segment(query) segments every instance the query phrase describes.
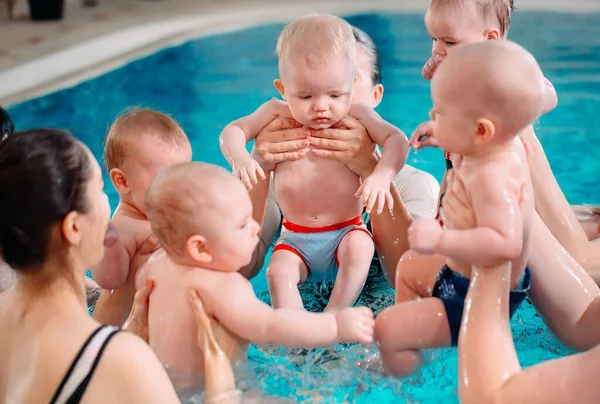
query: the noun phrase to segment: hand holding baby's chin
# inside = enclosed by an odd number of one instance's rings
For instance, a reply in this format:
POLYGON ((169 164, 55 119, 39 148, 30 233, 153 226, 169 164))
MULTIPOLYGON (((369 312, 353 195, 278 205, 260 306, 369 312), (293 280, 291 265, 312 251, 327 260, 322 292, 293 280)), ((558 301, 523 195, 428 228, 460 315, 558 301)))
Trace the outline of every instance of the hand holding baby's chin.
POLYGON ((435 254, 439 245, 442 232, 442 228, 438 222, 434 219, 423 220, 416 220, 410 227, 408 231, 408 239, 410 248, 415 251, 421 254, 435 254))
POLYGON ((255 160, 250 157, 233 165, 233 172, 243 183, 248 190, 250 190, 258 183, 259 179, 265 179, 266 177, 264 172, 259 163, 255 160))
POLYGON ((342 310, 337 313, 336 318, 338 329, 338 342, 352 342, 369 343, 373 341, 374 329, 375 322, 372 310, 366 307, 356 307, 354 308, 347 308, 342 310))

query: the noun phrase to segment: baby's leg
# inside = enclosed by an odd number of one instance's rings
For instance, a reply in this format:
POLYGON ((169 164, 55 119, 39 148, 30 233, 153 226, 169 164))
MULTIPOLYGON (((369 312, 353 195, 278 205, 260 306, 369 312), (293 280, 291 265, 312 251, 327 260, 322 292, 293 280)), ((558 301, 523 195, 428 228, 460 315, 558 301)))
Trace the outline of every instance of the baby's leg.
POLYGON ((417 298, 430 297, 432 293, 432 289, 436 281, 437 276, 445 262, 445 257, 438 255, 422 255, 417 253, 410 249, 403 255, 398 263, 396 271, 395 300, 396 303, 407 302, 417 298))
POLYGON ((272 306, 276 308, 304 309, 303 303, 297 286, 301 281, 305 281, 307 277, 307 268, 303 261, 298 255, 293 252, 284 249, 273 252, 266 274, 272 306))
POLYGON ((437 348, 451 345, 451 337, 449 325, 445 309, 441 299, 431 297, 418 300, 413 300, 388 307, 377 316, 375 324, 375 339, 379 346, 381 357, 385 370, 396 377, 405 377, 410 375, 418 368, 422 361, 422 356, 419 350, 425 348, 437 348))
POLYGON ((338 247, 337 255, 339 262, 339 268, 338 272, 329 302, 324 312, 331 312, 335 313, 344 308, 349 307, 355 302, 363 287, 366 280, 374 252, 374 244, 370 234, 362 230, 352 230, 343 237, 338 247))

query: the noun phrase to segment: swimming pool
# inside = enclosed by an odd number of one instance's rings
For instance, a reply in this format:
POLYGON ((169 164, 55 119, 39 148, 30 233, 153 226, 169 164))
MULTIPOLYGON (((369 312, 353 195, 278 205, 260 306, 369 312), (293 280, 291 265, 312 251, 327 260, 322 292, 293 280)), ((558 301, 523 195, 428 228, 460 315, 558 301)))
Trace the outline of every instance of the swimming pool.
MULTIPOLYGON (((217 142, 220 131, 228 122, 255 109, 258 105, 276 94, 271 83, 277 72, 274 46, 280 25, 269 25, 192 41, 177 47, 169 48, 74 87, 11 107, 9 111, 20 129, 42 126, 66 127, 87 144, 100 160, 102 153, 102 139, 113 118, 131 105, 154 108, 171 114, 182 124, 192 143, 195 159, 226 166, 217 142)), ((596 136, 600 128, 596 118, 600 111, 600 36, 596 34, 600 21, 600 14, 577 14, 516 12, 510 37, 532 51, 559 93, 559 107, 543 118, 537 126, 539 135, 559 182, 571 203, 600 203, 600 192, 596 184, 600 163, 594 155, 596 136)), ((331 349, 293 350, 252 347, 249 352, 250 364, 256 375, 243 384, 259 386, 267 395, 292 398, 296 401, 311 401, 315 395, 327 397, 323 402, 392 403, 456 403, 456 351, 449 349, 428 352, 430 362, 417 375, 402 381, 390 380, 353 367, 354 361, 373 351, 373 347, 339 345, 331 349)), ((426 119, 430 104, 428 83, 420 77, 420 68, 429 55, 430 43, 420 14, 367 14, 349 17, 348 21, 370 34, 381 49, 385 97, 377 112, 409 134, 420 123, 426 119)), ((519 357, 526 366, 570 352, 551 336, 528 302, 514 317, 512 326, 519 357)), ((380 274, 373 271, 360 300, 378 311, 393 302, 393 295, 380 274)), ((425 150, 409 156, 410 163, 441 178, 444 165, 440 150, 425 150)), ((329 293, 327 285, 303 286, 303 296, 318 306, 329 293)), ((258 295, 268 302, 264 272, 252 282, 258 295)), ((108 184, 107 189, 113 209, 117 203, 117 193, 108 184)))

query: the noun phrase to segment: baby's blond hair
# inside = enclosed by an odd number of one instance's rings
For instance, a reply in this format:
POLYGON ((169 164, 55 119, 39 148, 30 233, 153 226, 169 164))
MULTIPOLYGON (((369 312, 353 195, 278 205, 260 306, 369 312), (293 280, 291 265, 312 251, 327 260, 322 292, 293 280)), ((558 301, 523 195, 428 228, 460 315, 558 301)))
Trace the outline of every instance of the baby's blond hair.
POLYGON ((174 165, 161 170, 153 180, 145 196, 145 210, 153 231, 161 244, 169 253, 181 253, 185 247, 185 243, 190 236, 201 232, 205 235, 211 235, 210 231, 219 228, 213 223, 220 223, 219 216, 228 213, 223 211, 224 202, 229 196, 227 192, 229 186, 234 185, 240 186, 241 182, 228 171, 221 167, 207 163, 195 162, 189 162, 174 165))
POLYGON ((146 109, 134 109, 117 117, 111 126, 104 142, 104 158, 106 167, 109 171, 115 168, 121 168, 124 161, 137 142, 143 142, 146 137, 151 136, 160 141, 169 145, 173 145, 183 147, 189 147, 189 140, 180 125, 171 117, 163 113, 154 110, 146 109))
POLYGON ((481 17, 488 21, 495 21, 501 34, 504 38, 507 35, 510 25, 512 14, 514 10, 514 0, 431 0, 430 7, 450 5, 448 6, 460 6, 468 1, 473 3, 476 7, 481 17))
POLYGON ((356 41, 350 24, 341 18, 333 15, 307 14, 292 20, 284 27, 279 37, 276 48, 279 64, 279 71, 280 77, 287 68, 291 56, 302 57, 310 67, 316 67, 328 62, 337 57, 345 57, 355 68, 356 41))

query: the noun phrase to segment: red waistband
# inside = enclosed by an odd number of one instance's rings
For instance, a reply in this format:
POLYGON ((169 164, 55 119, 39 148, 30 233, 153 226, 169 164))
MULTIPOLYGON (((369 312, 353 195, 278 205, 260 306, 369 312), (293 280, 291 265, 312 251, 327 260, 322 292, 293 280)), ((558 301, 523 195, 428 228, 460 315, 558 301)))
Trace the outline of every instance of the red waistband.
POLYGON ((332 231, 339 230, 352 225, 359 226, 363 226, 362 216, 358 216, 354 218, 347 221, 335 224, 322 227, 308 227, 295 224, 291 223, 287 219, 283 218, 282 225, 288 230, 293 231, 299 233, 312 233, 332 231))

